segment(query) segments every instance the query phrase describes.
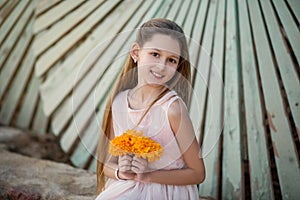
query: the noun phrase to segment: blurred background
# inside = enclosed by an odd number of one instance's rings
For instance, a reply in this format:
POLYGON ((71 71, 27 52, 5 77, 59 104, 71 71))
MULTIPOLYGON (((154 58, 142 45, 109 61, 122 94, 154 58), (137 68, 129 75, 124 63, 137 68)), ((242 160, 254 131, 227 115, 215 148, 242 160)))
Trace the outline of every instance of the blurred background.
POLYGON ((135 38, 135 30, 144 22, 152 18, 167 18, 173 20, 183 28, 187 37, 190 51, 190 61, 192 65, 192 79, 193 91, 190 112, 197 138, 202 148, 207 174, 205 182, 199 186, 199 195, 223 199, 295 199, 300 196, 299 186, 300 182, 300 142, 300 111, 299 107, 300 95, 299 79, 300 75, 300 36, 299 32, 300 0, 148 0, 144 1, 132 0, 31 0, 0 0, 0 123, 2 127, 10 127, 37 132, 42 135, 52 135, 73 166, 95 172, 96 164, 96 147, 100 131, 102 116, 108 94, 126 58, 130 47, 135 38))

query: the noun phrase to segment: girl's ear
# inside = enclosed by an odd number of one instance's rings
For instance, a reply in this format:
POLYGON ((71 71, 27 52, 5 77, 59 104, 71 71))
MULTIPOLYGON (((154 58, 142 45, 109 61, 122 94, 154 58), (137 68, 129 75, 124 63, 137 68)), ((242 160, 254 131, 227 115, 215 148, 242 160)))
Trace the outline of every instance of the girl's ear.
POLYGON ((133 44, 130 50, 130 54, 132 58, 134 61, 135 64, 138 60, 139 56, 139 52, 140 48, 138 44, 136 42, 134 43, 133 44))

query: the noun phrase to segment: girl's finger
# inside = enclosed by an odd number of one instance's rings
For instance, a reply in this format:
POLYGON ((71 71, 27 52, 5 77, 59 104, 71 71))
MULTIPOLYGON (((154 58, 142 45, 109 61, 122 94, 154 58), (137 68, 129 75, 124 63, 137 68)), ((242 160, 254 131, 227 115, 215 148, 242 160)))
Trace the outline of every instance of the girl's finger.
POLYGON ((134 157, 132 163, 132 168, 131 166, 132 171, 134 171, 136 173, 142 173, 146 171, 147 169, 148 164, 147 160, 140 158, 138 158, 134 157))
POLYGON ((132 162, 132 157, 131 157, 127 155, 123 155, 125 156, 120 156, 118 160, 118 166, 119 170, 123 172, 131 170, 132 162))
POLYGON ((148 161, 146 159, 135 157, 133 157, 133 161, 132 162, 140 163, 142 165, 147 166, 148 165, 148 161))

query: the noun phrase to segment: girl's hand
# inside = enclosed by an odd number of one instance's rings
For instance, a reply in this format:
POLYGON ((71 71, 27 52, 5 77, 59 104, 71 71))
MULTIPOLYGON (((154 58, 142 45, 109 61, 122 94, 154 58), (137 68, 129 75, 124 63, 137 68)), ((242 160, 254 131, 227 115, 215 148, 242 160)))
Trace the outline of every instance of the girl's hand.
POLYGON ((123 155, 125 156, 119 156, 118 161, 118 167, 120 172, 127 172, 131 171, 132 161, 133 160, 131 156, 127 155, 123 155))
POLYGON ((146 172, 148 168, 148 162, 147 160, 142 158, 138 158, 134 156, 132 160, 132 164, 131 169, 133 172, 138 174, 146 172))
POLYGON ((146 173, 148 169, 148 161, 146 159, 134 157, 133 158, 131 170, 135 173, 136 173, 135 180, 138 181, 142 182, 146 182, 145 178, 148 173, 146 173))
POLYGON ((129 155, 125 155, 123 156, 119 156, 118 161, 118 167, 119 171, 118 175, 120 179, 128 180, 129 179, 134 179, 135 174, 131 171, 132 163, 133 158, 129 155))

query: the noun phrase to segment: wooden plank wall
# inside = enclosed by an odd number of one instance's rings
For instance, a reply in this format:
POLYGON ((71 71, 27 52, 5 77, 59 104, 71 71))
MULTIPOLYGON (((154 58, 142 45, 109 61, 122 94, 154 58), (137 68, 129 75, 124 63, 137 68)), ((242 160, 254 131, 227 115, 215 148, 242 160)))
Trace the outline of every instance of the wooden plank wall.
POLYGON ((123 64, 135 35, 135 29, 147 20, 156 17, 162 17, 172 19, 182 26, 188 38, 194 90, 192 96, 190 112, 197 138, 201 144, 207 174, 205 182, 199 186, 199 195, 221 199, 295 199, 300 196, 298 186, 300 182, 300 145, 299 141, 300 113, 299 105, 300 95, 299 84, 300 72, 300 36, 299 31, 300 5, 298 0, 197 0, 167 0, 128 1, 116 0, 75 1, 53 0, 27 1, 0 1, 0 123, 4 125, 35 130, 43 134, 55 134, 63 149, 70 157, 75 166, 95 171, 96 163, 95 154, 102 116, 107 95, 123 64))

